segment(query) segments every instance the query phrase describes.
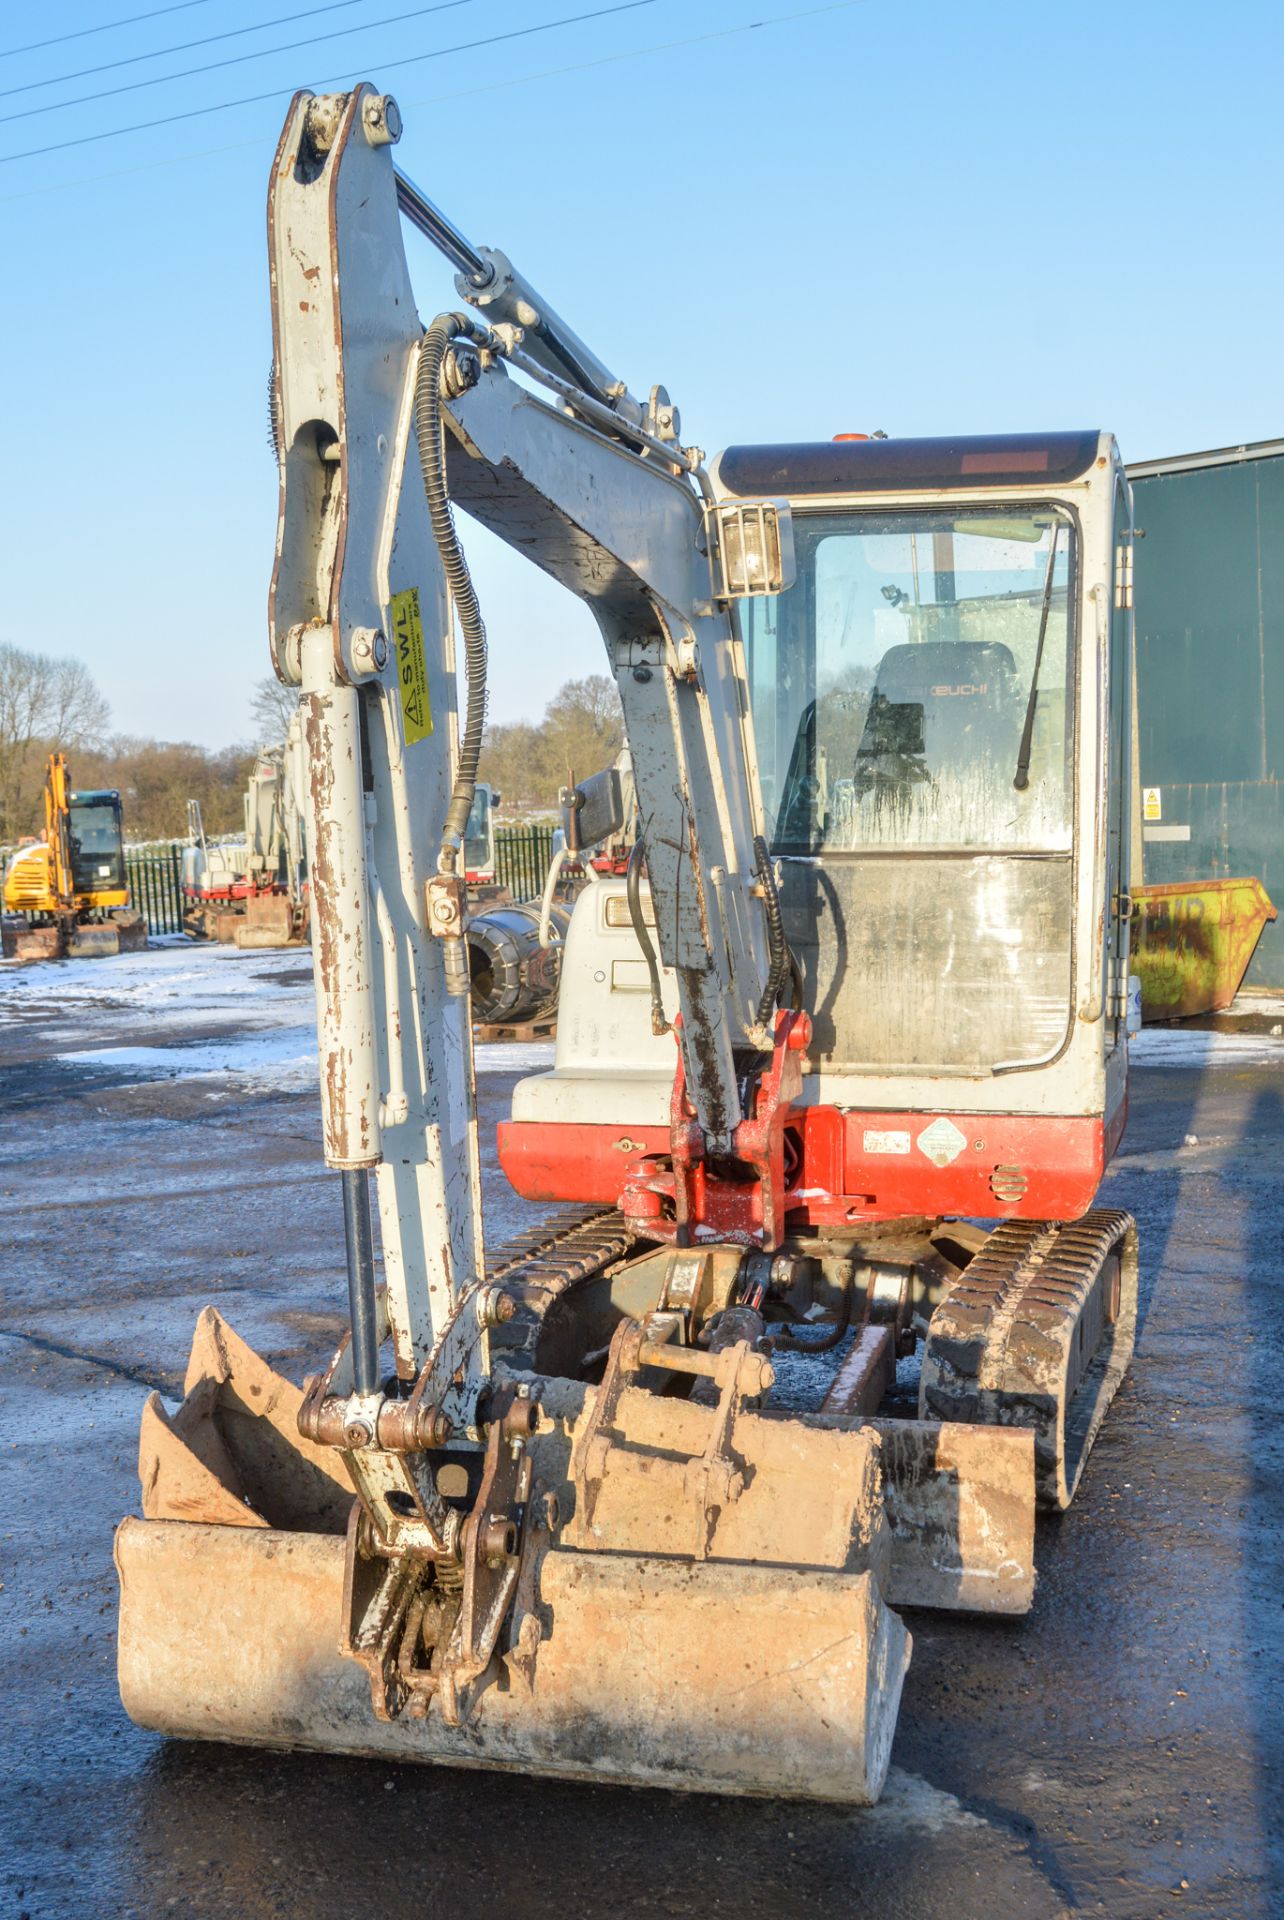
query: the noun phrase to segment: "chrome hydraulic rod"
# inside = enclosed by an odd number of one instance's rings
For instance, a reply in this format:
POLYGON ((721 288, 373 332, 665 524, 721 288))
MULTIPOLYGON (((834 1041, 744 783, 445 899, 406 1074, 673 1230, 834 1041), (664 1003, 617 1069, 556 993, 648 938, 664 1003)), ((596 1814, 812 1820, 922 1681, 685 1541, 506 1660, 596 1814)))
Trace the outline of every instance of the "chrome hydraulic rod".
POLYGON ((489 324, 508 323, 521 327, 526 337, 526 349, 532 360, 547 372, 561 376, 633 426, 641 426, 645 410, 621 382, 515 269, 506 255, 495 249, 475 247, 445 214, 399 169, 394 167, 398 208, 403 216, 457 268, 456 288, 469 303, 481 310, 489 324))
POLYGON ((350 1316, 353 1387, 358 1394, 373 1394, 379 1388, 379 1369, 370 1189, 366 1169, 346 1169, 341 1172, 350 1316))
POLYGON ((395 168, 397 203, 400 211, 413 227, 431 241, 459 272, 468 276, 480 290, 494 278, 494 270, 454 224, 399 168, 395 168))

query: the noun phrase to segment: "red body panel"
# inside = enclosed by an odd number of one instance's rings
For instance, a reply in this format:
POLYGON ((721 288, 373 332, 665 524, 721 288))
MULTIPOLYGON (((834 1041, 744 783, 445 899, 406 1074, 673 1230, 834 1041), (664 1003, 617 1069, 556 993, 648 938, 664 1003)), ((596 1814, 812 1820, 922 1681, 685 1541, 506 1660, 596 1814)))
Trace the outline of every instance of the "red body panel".
MULTIPOLYGON (((789 1227, 840 1225, 914 1215, 1073 1220, 1093 1206, 1105 1167, 1122 1137, 1127 1105, 1122 1104, 1107 1127, 1100 1117, 854 1112, 824 1106, 795 1108, 788 1127, 795 1143, 801 1135, 801 1158, 788 1183, 784 1202, 789 1227), (948 1120, 965 1138, 955 1157, 941 1167, 917 1144, 931 1124, 948 1120), (868 1133, 897 1150, 874 1152, 865 1148, 868 1133)), ((624 1129, 596 1124, 508 1122, 498 1128, 499 1159, 515 1191, 528 1200, 618 1204, 624 1187, 652 1187, 658 1204, 672 1194, 672 1174, 654 1163, 671 1155, 668 1126, 624 1129)))
POLYGON ((224 888, 183 887, 184 897, 199 903, 241 900, 282 894, 288 891, 284 885, 276 882, 260 887, 249 881, 237 881, 224 888))

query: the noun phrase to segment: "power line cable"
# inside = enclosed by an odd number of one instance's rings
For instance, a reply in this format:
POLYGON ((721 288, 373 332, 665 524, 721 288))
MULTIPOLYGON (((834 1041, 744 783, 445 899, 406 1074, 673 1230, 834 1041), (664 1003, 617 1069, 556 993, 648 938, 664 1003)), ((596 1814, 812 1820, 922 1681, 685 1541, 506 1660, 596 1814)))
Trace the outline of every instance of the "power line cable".
MULTIPOLYGON (((263 93, 179 112, 149 121, 111 129, 0 157, 0 166, 24 159, 72 149, 137 132, 170 125, 252 104, 279 99, 285 88, 278 87, 263 93)), ((574 24, 580 24, 655 4, 657 0, 618 0, 617 4, 516 29, 416 55, 397 58, 386 64, 392 69, 528 37, 574 24)), ((338 84, 334 79, 318 83, 323 86, 338 84)), ((463 0, 449 0, 449 4, 461 4, 463 0)))
POLYGON ((136 54, 58 76, 33 81, 7 90, 11 95, 67 83, 148 60, 160 58, 272 28, 279 25, 364 3, 366 0, 331 0, 327 5, 306 8, 301 12, 251 24, 187 42, 136 54))
POLYGON ((196 5, 205 4, 207 0, 176 0, 176 4, 169 5, 139 15, 102 23, 24 46, 0 51, 0 58, 8 58, 62 44, 95 34, 146 21, 179 11, 187 10, 196 5))
MULTIPOLYGON (((444 104, 494 91, 535 84, 654 54, 687 48, 781 24, 791 24, 867 4, 869 0, 830 0, 825 4, 787 13, 770 15, 698 35, 626 49, 589 60, 494 81, 475 87, 399 101, 403 107, 444 104)), ((198 161, 262 147, 262 141, 257 137, 189 153, 168 155, 95 176, 95 186, 176 165, 190 165, 198 161)), ((16 203, 26 199, 76 190, 83 183, 74 180, 54 182, 0 197, 0 205, 16 203)))
POLYGON ((1 125, 115 97, 119 95, 265 58, 284 51, 294 51, 316 45, 323 41, 369 31, 384 25, 395 24, 469 4, 472 0, 437 0, 436 4, 416 8, 406 12, 342 29, 311 36, 294 43, 284 43, 167 74, 152 76, 89 94, 25 109, 16 113, 0 115, 1 125))

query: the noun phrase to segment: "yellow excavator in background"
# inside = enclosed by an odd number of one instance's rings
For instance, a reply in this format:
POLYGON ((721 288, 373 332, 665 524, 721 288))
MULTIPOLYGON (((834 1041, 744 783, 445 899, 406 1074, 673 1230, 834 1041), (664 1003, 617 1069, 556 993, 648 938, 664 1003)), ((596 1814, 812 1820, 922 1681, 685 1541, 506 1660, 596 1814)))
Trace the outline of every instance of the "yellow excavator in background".
POLYGON ((121 802, 116 789, 72 791, 65 756, 57 751, 49 756, 44 793, 45 827, 43 838, 30 841, 11 856, 4 874, 3 912, 22 918, 15 932, 5 927, 4 952, 22 960, 95 957, 146 948, 147 932, 143 917, 130 909, 123 843, 121 802))

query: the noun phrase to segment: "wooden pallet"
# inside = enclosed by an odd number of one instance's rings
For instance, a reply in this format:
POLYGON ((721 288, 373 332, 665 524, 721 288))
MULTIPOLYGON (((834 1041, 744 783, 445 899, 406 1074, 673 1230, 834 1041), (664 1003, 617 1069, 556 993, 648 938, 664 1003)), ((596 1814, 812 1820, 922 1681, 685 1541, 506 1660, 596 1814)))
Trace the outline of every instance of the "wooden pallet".
POLYGON ((556 1031, 556 1018, 511 1024, 499 1023, 474 1023, 474 1041, 480 1044, 503 1043, 528 1043, 554 1039, 556 1031))

